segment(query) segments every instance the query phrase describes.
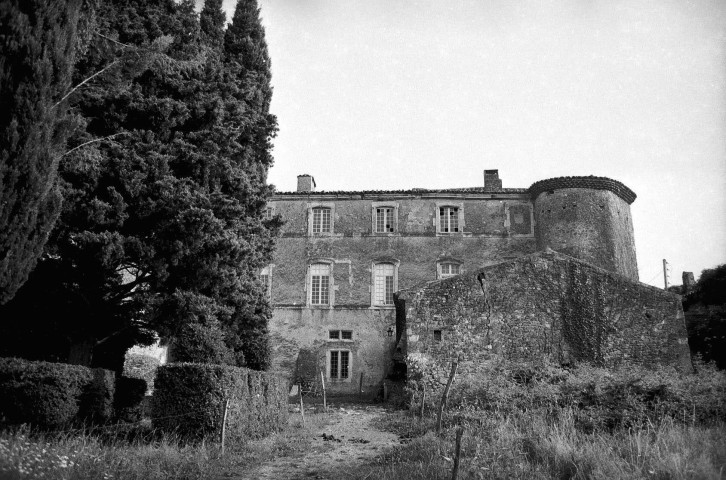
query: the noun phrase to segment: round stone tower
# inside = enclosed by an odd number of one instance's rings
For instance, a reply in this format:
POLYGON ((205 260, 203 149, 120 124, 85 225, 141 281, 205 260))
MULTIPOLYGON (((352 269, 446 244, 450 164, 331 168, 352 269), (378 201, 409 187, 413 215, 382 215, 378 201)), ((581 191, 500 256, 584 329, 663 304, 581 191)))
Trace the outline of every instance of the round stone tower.
POLYGON ((535 230, 538 250, 549 248, 582 260, 637 281, 638 275, 630 204, 635 200, 636 194, 622 183, 608 178, 591 176, 587 177, 559 177, 536 182, 529 189, 534 204, 535 230))

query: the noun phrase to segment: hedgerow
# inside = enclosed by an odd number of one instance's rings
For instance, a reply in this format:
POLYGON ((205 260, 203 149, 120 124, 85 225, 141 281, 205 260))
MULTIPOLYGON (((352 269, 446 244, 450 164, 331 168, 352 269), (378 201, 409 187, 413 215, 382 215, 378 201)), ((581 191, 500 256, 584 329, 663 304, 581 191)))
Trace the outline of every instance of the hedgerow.
POLYGON ((111 418, 113 411, 114 381, 114 372, 101 369, 91 369, 83 366, 26 360, 15 358, 0 358, 0 422, 6 425, 28 424, 41 429, 53 429, 60 428, 73 424, 102 423, 111 418))
POLYGON ((282 428, 287 421, 287 381, 283 378, 273 374, 224 365, 179 363, 164 365, 158 369, 155 384, 155 391, 152 402, 152 419, 154 427, 166 432, 173 432, 188 440, 196 440, 218 436, 221 430, 225 404, 229 399, 226 428, 226 437, 231 442, 262 436, 282 428))

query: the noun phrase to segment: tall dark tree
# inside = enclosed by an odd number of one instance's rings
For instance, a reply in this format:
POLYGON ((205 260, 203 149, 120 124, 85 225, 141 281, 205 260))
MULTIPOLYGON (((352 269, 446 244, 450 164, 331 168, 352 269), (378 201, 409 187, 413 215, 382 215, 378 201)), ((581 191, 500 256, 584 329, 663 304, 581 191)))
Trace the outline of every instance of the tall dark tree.
POLYGON ((77 29, 82 0, 0 0, 0 304, 4 304, 13 297, 35 266, 60 211, 61 197, 57 182, 58 163, 64 151, 71 124, 66 99, 70 86, 74 54, 78 46, 77 29))
POLYGON ((278 221, 264 221, 261 213, 271 189, 264 183, 270 162, 269 139, 275 132, 274 118, 260 109, 258 85, 242 72, 238 62, 229 62, 221 41, 224 21, 217 0, 208 2, 199 21, 191 1, 155 0, 108 0, 99 12, 99 37, 76 68, 80 77, 118 61, 119 67, 84 89, 75 106, 85 120, 85 129, 71 140, 72 145, 88 145, 65 157, 60 169, 66 204, 40 266, 6 311, 13 311, 16 339, 31 330, 22 312, 33 311, 41 320, 30 339, 53 338, 58 357, 63 357, 64 344, 71 362, 92 363, 118 369, 125 349, 134 342, 148 340, 152 331, 165 337, 192 340, 178 350, 187 356, 203 354, 217 359, 264 369, 266 362, 266 323, 271 313, 256 274, 269 261, 278 221), (32 300, 42 293, 50 300, 39 305, 32 300), (193 349, 195 335, 206 347, 193 349), (263 123, 269 122, 266 139, 261 137, 263 123), (223 339, 225 352, 213 351, 223 339))

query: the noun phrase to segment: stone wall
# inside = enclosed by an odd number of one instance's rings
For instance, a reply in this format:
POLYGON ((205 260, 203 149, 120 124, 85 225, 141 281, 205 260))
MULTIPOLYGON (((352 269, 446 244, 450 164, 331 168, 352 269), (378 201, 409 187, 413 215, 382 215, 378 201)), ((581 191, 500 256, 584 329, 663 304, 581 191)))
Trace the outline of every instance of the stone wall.
POLYGON ((280 214, 285 222, 270 270, 272 317, 270 324, 273 368, 292 379, 301 357, 313 354, 326 373, 329 350, 350 349, 352 370, 348 381, 332 381, 331 391, 339 393, 356 393, 362 371, 367 392, 373 390, 385 377, 390 366, 395 337, 388 337, 388 328, 395 330, 395 306, 372 306, 371 295, 373 263, 379 260, 397 264, 397 290, 437 279, 437 261, 454 261, 460 263, 463 271, 476 270, 483 266, 529 254, 535 251, 532 205, 526 192, 491 195, 431 195, 427 198, 414 195, 282 195, 272 202, 275 214, 280 214), (330 263, 332 271, 333 306, 308 306, 307 277, 309 264, 320 260, 330 263), (463 210, 463 232, 449 236, 436 233, 437 205, 459 205, 463 210), (309 231, 309 209, 315 205, 324 205, 333 209, 333 233, 313 236, 309 231), (372 219, 375 205, 393 205, 398 213, 396 232, 389 234, 374 234, 372 219), (331 342, 328 337, 329 330, 353 330, 353 341, 331 342))
POLYGON ((399 344, 406 350, 410 376, 422 371, 434 382, 445 382, 451 359, 461 357, 461 370, 474 373, 482 363, 499 358, 526 363, 551 361, 561 365, 587 361, 610 367, 622 363, 632 363, 646 366, 669 365, 685 370, 691 369, 684 318, 679 296, 623 277, 579 260, 550 250, 494 265, 421 287, 399 292, 397 300, 400 309, 405 315, 405 332, 399 344))
POLYGON ((608 189, 564 188, 538 193, 534 204, 535 210, 537 245, 539 250, 550 248, 638 281, 638 275, 632 219, 628 202, 608 189))

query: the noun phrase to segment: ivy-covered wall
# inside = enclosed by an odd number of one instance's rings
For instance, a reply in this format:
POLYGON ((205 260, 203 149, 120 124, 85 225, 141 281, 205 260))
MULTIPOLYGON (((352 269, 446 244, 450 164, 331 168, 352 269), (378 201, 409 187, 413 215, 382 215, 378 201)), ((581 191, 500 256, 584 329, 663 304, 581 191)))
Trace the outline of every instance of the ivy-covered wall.
POLYGON ((397 297, 399 317, 405 316, 398 326, 405 329, 399 342, 406 352, 410 379, 422 376, 431 383, 445 382, 452 359, 460 358, 460 370, 474 373, 482 363, 500 358, 527 364, 549 361, 559 364, 572 364, 586 361, 608 367, 623 363, 651 366, 664 363, 686 371, 691 368, 686 329, 679 296, 626 278, 566 255, 547 250, 413 289, 400 292, 397 297))

